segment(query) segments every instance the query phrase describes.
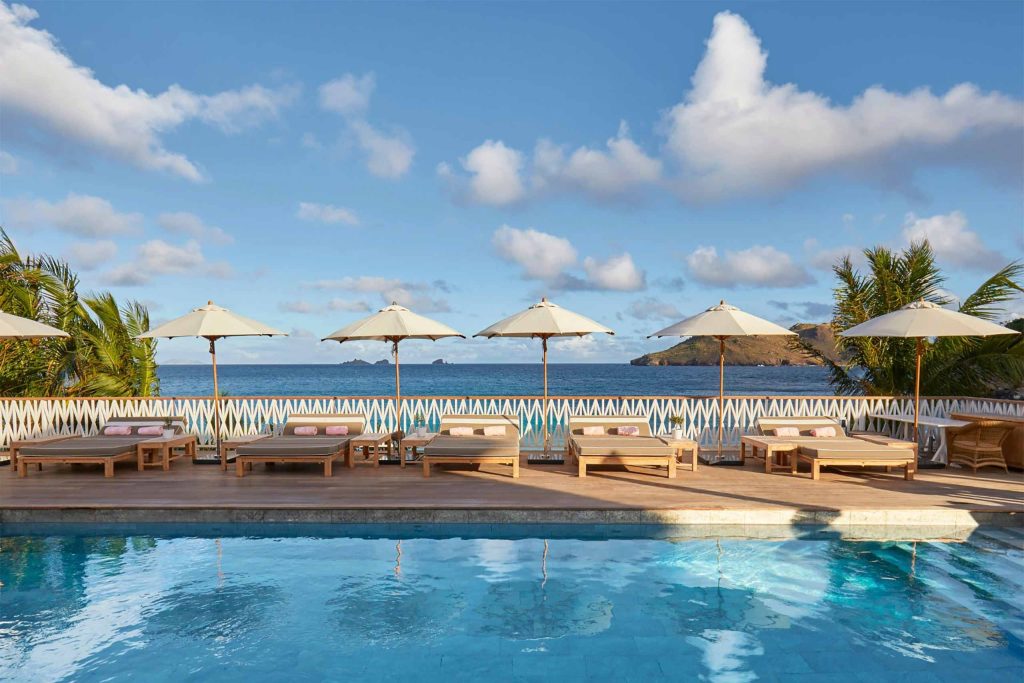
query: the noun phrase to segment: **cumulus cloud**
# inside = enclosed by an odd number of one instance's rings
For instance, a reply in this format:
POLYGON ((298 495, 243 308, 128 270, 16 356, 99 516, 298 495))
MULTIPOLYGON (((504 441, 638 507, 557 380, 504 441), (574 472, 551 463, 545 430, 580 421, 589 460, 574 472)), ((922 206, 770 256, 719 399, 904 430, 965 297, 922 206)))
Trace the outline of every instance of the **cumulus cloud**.
POLYGON ((166 171, 193 181, 200 181, 204 177, 199 168, 182 154, 166 150, 162 137, 188 120, 200 120, 232 133, 278 116, 280 111, 298 96, 295 86, 272 89, 257 85, 207 96, 196 94, 178 85, 171 85, 163 92, 155 95, 123 84, 112 87, 100 81, 91 70, 74 62, 63 50, 54 35, 30 25, 39 15, 35 10, 21 5, 0 4, 0 99, 4 104, 4 130, 6 139, 20 138, 30 140, 40 133, 57 136, 63 140, 101 153, 144 169, 166 171))
POLYGON ((0 151, 0 175, 12 175, 18 172, 19 165, 16 158, 12 155, 4 151, 0 151))
POLYGON ((283 301, 278 303, 278 309, 283 312, 306 314, 314 313, 317 309, 309 302, 302 300, 293 300, 289 301, 283 301))
POLYGON ((197 215, 187 212, 161 213, 157 219, 158 225, 169 232, 190 237, 202 241, 220 245, 226 245, 234 242, 234 238, 219 227, 206 225, 197 215))
POLYGON ((5 201, 6 220, 12 227, 27 228, 51 228, 84 237, 104 237, 137 233, 142 229, 143 217, 140 213, 122 213, 115 210, 109 201, 95 196, 71 193, 63 200, 54 203, 39 199, 14 199, 5 201))
POLYGON ((497 229, 492 237, 492 245, 500 258, 521 268, 523 278, 542 281, 553 290, 589 290, 634 291, 646 288, 646 274, 637 267, 629 253, 612 256, 603 261, 587 256, 582 263, 584 277, 569 272, 578 264, 577 251, 569 240, 530 228, 518 229, 504 224, 497 229))
POLYGON ((961 267, 985 269, 999 267, 1009 260, 985 245, 978 233, 969 229, 967 216, 958 210, 948 214, 925 217, 918 217, 912 213, 906 215, 902 232, 903 238, 908 242, 919 242, 925 240, 929 242, 937 258, 947 263, 961 267))
MULTIPOLYGON (((432 312, 447 312, 451 310, 447 300, 436 294, 448 291, 447 285, 441 281, 431 283, 406 281, 395 278, 375 276, 348 276, 338 279, 317 280, 306 284, 309 288, 321 290, 339 290, 378 295, 380 302, 385 305, 395 302, 412 310, 423 313, 432 312)), ((332 300, 335 306, 332 310, 366 310, 370 307, 363 302, 351 302, 351 308, 346 308, 343 299, 332 300)))
POLYGON ((359 312, 371 311, 371 307, 366 301, 340 298, 333 298, 326 303, 327 310, 332 311, 359 312))
POLYGON ((192 238, 180 246, 157 239, 144 242, 137 247, 133 259, 110 270, 104 276, 104 281, 111 285, 130 286, 143 285, 151 282, 154 277, 169 275, 201 274, 210 277, 222 278, 231 276, 233 272, 229 264, 222 262, 210 262, 205 258, 200 243, 192 238))
POLYGON ((856 267, 864 264, 863 248, 850 245, 831 247, 823 247, 816 238, 809 238, 804 243, 804 249, 807 262, 811 267, 819 270, 830 271, 843 257, 849 257, 856 267))
POLYGON ((367 114, 376 82, 374 74, 369 73, 359 77, 349 73, 320 85, 319 93, 321 109, 342 115, 347 132, 355 142, 356 146, 365 154, 367 167, 370 173, 381 178, 396 179, 405 175, 411 167, 415 154, 415 148, 408 132, 396 128, 389 133, 368 122, 367 114))
POLYGON ((343 224, 354 226, 359 224, 358 216, 350 209, 333 205, 308 202, 300 202, 295 216, 302 220, 320 222, 330 224, 343 224))
POLYGON ((685 258, 690 277, 705 285, 728 288, 741 286, 760 287, 796 287, 811 284, 815 281, 804 267, 794 262, 790 255, 771 246, 758 245, 739 251, 725 251, 724 255, 720 255, 714 246, 700 246, 685 258))
POLYGON ((627 199, 660 187, 670 187, 682 201, 705 202, 745 196, 781 193, 816 178, 840 174, 917 195, 913 182, 917 169, 933 166, 955 166, 980 170, 1009 184, 1019 184, 1022 175, 1021 156, 1024 152, 1024 102, 997 92, 984 92, 971 83, 958 84, 942 94, 921 87, 904 94, 870 86, 848 104, 832 102, 827 97, 792 84, 775 84, 766 80, 767 53, 752 29, 741 16, 724 10, 715 17, 704 55, 692 76, 690 90, 662 116, 656 129, 665 138, 661 157, 648 154, 631 137, 625 124, 602 148, 580 147, 569 154, 567 146, 541 139, 534 148, 532 165, 527 171, 523 152, 503 145, 499 156, 495 141, 485 141, 462 160, 462 173, 456 173, 450 164, 440 164, 437 172, 457 190, 456 198, 477 203, 502 206, 534 198, 573 192, 598 201, 627 199), (467 163, 477 153, 486 153, 482 170, 467 163))
POLYGON ((645 297, 645 298, 634 300, 625 311, 625 314, 637 320, 678 320, 684 317, 681 311, 674 305, 668 302, 660 300, 654 297, 645 297))
POLYGON ((303 314, 320 314, 327 312, 343 311, 348 312, 365 312, 371 310, 370 306, 364 301, 349 299, 333 298, 324 304, 316 304, 301 299, 278 302, 278 309, 284 312, 303 314))
POLYGON ((115 242, 108 240, 73 242, 68 249, 68 258, 75 266, 83 270, 93 270, 113 259, 118 254, 118 248, 115 242))

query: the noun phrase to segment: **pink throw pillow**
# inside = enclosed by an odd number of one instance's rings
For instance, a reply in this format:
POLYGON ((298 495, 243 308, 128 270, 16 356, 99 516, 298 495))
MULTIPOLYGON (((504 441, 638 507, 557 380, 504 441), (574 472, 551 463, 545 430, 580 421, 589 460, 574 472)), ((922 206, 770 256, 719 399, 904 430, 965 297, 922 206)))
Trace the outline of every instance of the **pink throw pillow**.
POLYGON ((834 427, 820 427, 809 430, 812 437, 823 438, 832 437, 836 437, 836 431, 834 427))
POLYGON ((502 425, 495 426, 488 426, 484 427, 484 436, 505 436, 506 432, 506 427, 502 425))
POLYGON ((327 426, 325 431, 327 435, 331 435, 335 436, 340 435, 348 435, 349 431, 349 426, 327 426))
POLYGON ((638 426, 621 426, 617 428, 617 434, 623 436, 639 436, 640 431, 638 426))
POLYGON ((315 436, 319 429, 315 426, 298 426, 293 429, 293 434, 297 436, 315 436))
POLYGON ((600 436, 605 435, 605 431, 603 427, 599 426, 586 426, 582 428, 582 434, 586 436, 600 436))
POLYGON ((449 429, 449 434, 452 436, 473 436, 473 429, 470 427, 453 427, 449 429))
POLYGON ((158 426, 143 426, 138 429, 138 435, 145 436, 162 436, 163 432, 163 428, 158 426))
POLYGON ((130 426, 107 426, 103 431, 104 435, 109 436, 131 436, 132 431, 130 426))
POLYGON ((781 427, 774 430, 775 436, 780 437, 798 437, 800 434, 798 427, 781 427))

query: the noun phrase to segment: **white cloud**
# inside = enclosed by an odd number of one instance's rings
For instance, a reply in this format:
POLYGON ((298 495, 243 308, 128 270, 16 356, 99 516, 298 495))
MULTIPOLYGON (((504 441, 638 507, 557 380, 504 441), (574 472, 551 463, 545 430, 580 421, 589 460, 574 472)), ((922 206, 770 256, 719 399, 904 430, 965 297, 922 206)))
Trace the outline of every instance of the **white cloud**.
POLYGON ((200 245, 196 240, 189 240, 182 245, 176 245, 157 239, 144 242, 137 247, 133 259, 112 269, 105 274, 104 280, 111 285, 131 286, 146 284, 156 276, 201 274, 210 277, 229 277, 232 273, 231 267, 223 262, 208 262, 205 258, 200 245))
POLYGON ((763 287, 795 287, 811 284, 815 281, 804 268, 793 261, 790 255, 771 246, 757 245, 741 251, 726 251, 722 257, 714 246, 700 246, 685 258, 690 277, 706 285, 728 288, 740 286, 763 287))
MULTIPOLYGON (((446 282, 440 281, 429 283, 403 281, 399 279, 376 276, 347 276, 339 279, 314 281, 305 285, 313 289, 326 290, 339 290, 378 295, 380 302, 385 305, 395 302, 412 310, 423 313, 432 312, 446 312, 450 310, 450 306, 444 298, 437 296, 435 292, 445 292, 449 289, 446 282)), ((346 302, 340 299, 335 299, 328 303, 329 310, 367 310, 371 308, 364 302, 346 302)))
POLYGON ((667 319, 678 320, 683 318, 683 314, 677 307, 670 303, 658 299, 654 297, 646 297, 644 298, 635 300, 630 304, 625 313, 631 317, 640 320, 663 320, 667 319))
POLYGON ((156 95, 122 84, 113 87, 101 82, 89 68, 77 64, 62 50, 54 35, 28 25, 39 16, 35 10, 19 5, 0 5, 0 100, 4 103, 7 137, 33 137, 39 130, 145 169, 166 171, 193 181, 201 180, 204 176, 197 166, 183 155, 166 150, 161 137, 190 119, 197 119, 231 132, 278 116, 281 109, 295 99, 298 93, 294 86, 273 90, 257 85, 207 96, 195 94, 175 84, 156 95))
POLYGON ((187 212, 161 213, 157 219, 158 225, 169 232, 183 235, 215 244, 226 245, 234 242, 234 238, 219 227, 206 225, 197 215, 187 212))
POLYGON ((333 298, 323 305, 318 305, 305 300, 291 300, 279 302, 278 309, 285 312, 304 314, 321 314, 327 311, 365 312, 370 310, 370 306, 364 301, 337 298, 333 298))
POLYGON ((905 218, 902 235, 907 242, 916 242, 928 240, 938 259, 953 265, 969 268, 997 268, 1010 260, 985 245, 979 235, 968 227, 967 217, 961 211, 954 211, 948 214, 922 218, 910 213, 905 218))
POLYGON ((358 216, 350 209, 327 204, 321 204, 309 202, 300 202, 296 215, 301 220, 314 221, 332 224, 342 223, 353 227, 359 224, 358 216))
POLYGON ((370 311, 372 309, 366 301, 337 298, 333 298, 327 302, 326 308, 331 311, 362 312, 370 311))
POLYGON ((815 269, 829 271, 844 257, 849 257, 854 266, 860 266, 864 264, 863 248, 850 245, 831 247, 824 247, 814 238, 809 238, 804 243, 804 250, 808 264, 815 269))
POLYGON ((93 270, 111 260, 118 254, 118 246, 111 240, 98 240, 85 242, 76 242, 70 245, 68 252, 68 258, 75 266, 83 270, 93 270))
POLYGON ((791 302, 770 300, 766 303, 786 313, 785 322, 820 322, 830 320, 833 308, 832 304, 809 301, 791 302))
POLYGON ((465 158, 460 160, 461 167, 470 174, 468 180, 457 175, 447 163, 442 162, 437 169, 438 175, 450 186, 457 198, 472 203, 493 206, 504 206, 516 203, 525 197, 526 191, 520 175, 524 162, 522 153, 505 145, 502 141, 488 140, 472 150, 465 158))
POLYGON ((570 240, 532 229, 517 229, 505 224, 496 230, 491 241, 501 259, 520 265, 523 270, 524 277, 554 282, 566 269, 576 265, 577 253, 570 240))
POLYGON ((750 26, 737 14, 722 12, 716 15, 706 52, 692 79, 692 90, 666 116, 668 150, 685 171, 678 187, 683 197, 705 199, 784 190, 820 174, 855 169, 878 178, 880 168, 891 185, 896 175, 908 182, 914 167, 926 162, 922 154, 975 140, 981 147, 986 136, 1009 133, 1019 163, 1024 104, 998 93, 986 94, 970 83, 958 85, 938 97, 924 87, 905 94, 890 92, 877 85, 869 88, 848 106, 834 104, 825 97, 790 84, 774 85, 763 78, 768 57, 750 26))
POLYGON ((360 77, 350 74, 346 74, 336 79, 327 82, 320 86, 319 91, 320 104, 323 109, 347 116, 362 115, 367 111, 371 97, 376 85, 374 73, 368 73, 360 77))
POLYGON ((600 261, 591 257, 584 258, 583 267, 589 281, 595 289, 621 291, 638 291, 646 288, 646 277, 644 272, 638 269, 629 253, 624 253, 617 256, 613 256, 604 261, 600 261))
POLYGON ((278 308, 280 311, 293 313, 308 314, 316 312, 317 310, 311 303, 303 300, 279 301, 278 308))
POLYGON ((0 150, 0 175, 12 175, 17 173, 19 165, 16 158, 12 155, 4 151, 0 150))
POLYGON ((367 154, 367 168, 375 176, 388 179, 396 179, 406 174, 411 166, 415 154, 415 150, 408 136, 400 131, 392 135, 383 133, 365 121, 356 120, 349 123, 359 146, 367 154))
POLYGON ((65 199, 58 202, 39 200, 14 199, 5 201, 6 220, 11 226, 26 228, 52 227, 61 231, 85 237, 102 237, 133 234, 142 230, 143 216, 138 213, 121 213, 115 210, 109 201, 98 197, 71 193, 65 199))

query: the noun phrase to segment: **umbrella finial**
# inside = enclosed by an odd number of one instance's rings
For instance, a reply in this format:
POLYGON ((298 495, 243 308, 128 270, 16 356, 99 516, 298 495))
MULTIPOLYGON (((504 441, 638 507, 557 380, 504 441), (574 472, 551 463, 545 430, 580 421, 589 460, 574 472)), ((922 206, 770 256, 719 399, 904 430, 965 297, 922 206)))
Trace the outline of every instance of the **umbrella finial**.
POLYGON ((212 300, 208 300, 208 305, 213 305, 213 301, 212 300))

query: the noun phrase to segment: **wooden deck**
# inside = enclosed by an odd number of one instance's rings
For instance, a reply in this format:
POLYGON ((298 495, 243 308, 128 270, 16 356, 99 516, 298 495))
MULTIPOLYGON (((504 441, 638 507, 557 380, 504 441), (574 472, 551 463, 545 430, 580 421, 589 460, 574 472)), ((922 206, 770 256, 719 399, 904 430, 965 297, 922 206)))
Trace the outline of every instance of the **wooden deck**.
MULTIPOLYGON (((279 466, 268 472, 258 465, 250 475, 241 479, 216 467, 179 460, 169 472, 137 471, 133 463, 118 465, 114 479, 105 479, 98 468, 86 466, 51 466, 20 480, 7 468, 0 469, 0 521, 21 518, 30 510, 299 510, 401 510, 608 511, 655 511, 734 512, 737 523, 790 519, 772 516, 773 511, 816 511, 853 513, 860 524, 883 523, 885 511, 962 511, 1000 513, 1024 511, 1024 473, 984 470, 976 475, 958 469, 922 470, 914 481, 904 481, 900 472, 825 469, 820 481, 812 481, 806 471, 795 477, 787 473, 764 474, 762 461, 748 459, 746 467, 702 467, 695 473, 681 465, 675 479, 665 478, 663 469, 627 468, 597 469, 581 481, 569 465, 528 465, 523 458, 520 479, 511 479, 508 468, 483 466, 479 471, 438 471, 430 479, 423 479, 420 466, 375 468, 362 464, 353 469, 337 468, 333 477, 325 478, 321 468, 301 465, 279 466)), ((598 514, 593 521, 607 521, 598 514)))

